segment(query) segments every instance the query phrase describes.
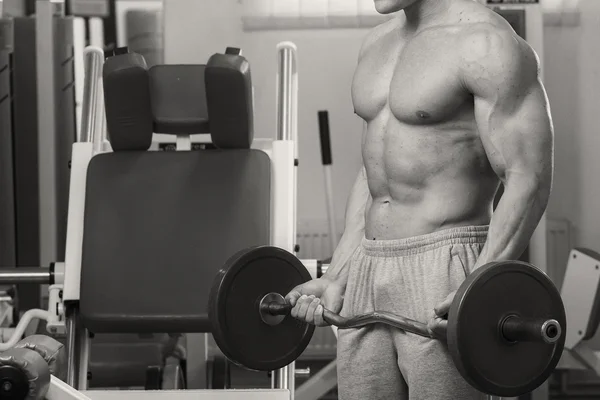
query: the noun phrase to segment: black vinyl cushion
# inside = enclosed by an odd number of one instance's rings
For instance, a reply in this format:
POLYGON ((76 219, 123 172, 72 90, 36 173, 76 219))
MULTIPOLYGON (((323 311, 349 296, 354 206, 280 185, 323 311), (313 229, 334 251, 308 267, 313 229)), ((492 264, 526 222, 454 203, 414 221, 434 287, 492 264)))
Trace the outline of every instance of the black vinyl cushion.
POLYGON ((209 150, 185 152, 120 152, 101 154, 94 157, 88 166, 83 239, 80 306, 84 325, 93 333, 157 333, 210 332, 207 310, 209 289, 216 273, 230 256, 245 247, 268 244, 270 240, 270 221, 271 177, 269 157, 263 151, 240 149, 236 150, 209 150))
POLYGON ((210 118, 210 131, 213 144, 219 148, 250 148, 254 136, 253 125, 253 96, 250 66, 247 60, 243 56, 228 54, 214 54, 209 60, 205 71, 207 105, 210 118))
POLYGON ((151 144, 153 133, 153 122, 150 98, 150 85, 146 62, 141 55, 134 53, 128 53, 110 57, 106 60, 103 69, 103 79, 106 117, 109 140, 114 151, 129 150, 147 150, 151 144))
POLYGON ((205 86, 205 65, 158 65, 151 68, 149 72, 150 82, 150 93, 154 123, 154 129, 155 133, 176 134, 197 134, 208 133, 210 129, 205 86))

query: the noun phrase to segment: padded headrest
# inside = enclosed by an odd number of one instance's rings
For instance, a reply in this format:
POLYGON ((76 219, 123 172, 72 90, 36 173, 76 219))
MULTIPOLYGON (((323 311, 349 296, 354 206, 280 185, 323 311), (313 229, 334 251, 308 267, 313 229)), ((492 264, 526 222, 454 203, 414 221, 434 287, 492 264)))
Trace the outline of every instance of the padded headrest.
POLYGON ((103 72, 103 80, 106 116, 109 140, 114 151, 127 150, 147 150, 151 145, 153 130, 153 120, 151 111, 149 81, 146 63, 141 55, 133 53, 127 53, 109 57, 105 62, 103 72))
POLYGON ((209 132, 209 126, 205 82, 205 65, 159 65, 151 68, 149 73, 150 77, 150 87, 152 110, 154 121, 154 129, 156 133, 183 134, 197 134, 209 132))
POLYGON ((228 51, 227 54, 214 54, 206 65, 166 65, 154 66, 148 71, 144 57, 135 53, 116 54, 106 60, 103 73, 104 79, 106 114, 110 141, 114 151, 127 150, 147 150, 151 144, 153 132, 171 134, 188 134, 211 133, 213 144, 219 148, 250 148, 253 140, 253 97, 250 67, 246 59, 235 52, 228 51))
POLYGON ((210 131, 213 144, 220 148, 250 148, 253 140, 253 98, 250 66, 246 59, 238 54, 214 54, 207 63, 205 74, 207 103, 210 120, 210 131))

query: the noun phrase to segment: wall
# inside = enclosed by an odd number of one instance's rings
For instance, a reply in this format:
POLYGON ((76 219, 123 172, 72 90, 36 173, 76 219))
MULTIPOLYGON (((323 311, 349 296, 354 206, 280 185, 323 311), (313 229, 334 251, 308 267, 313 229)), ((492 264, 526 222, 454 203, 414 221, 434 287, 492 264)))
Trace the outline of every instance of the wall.
POLYGON ((600 34, 600 3, 594 0, 580 0, 579 5, 579 23, 574 26, 547 26, 545 30, 545 52, 546 84, 554 118, 556 137, 555 176, 555 184, 548 212, 550 216, 569 219, 575 226, 575 245, 600 250, 600 204, 597 199, 600 198, 600 187, 597 183, 600 169, 600 136, 598 132, 598 105, 600 101, 600 53, 597 47, 597 39, 600 34))
POLYGON ((239 47, 242 39, 241 8, 237 0, 164 0, 165 34, 165 62, 172 64, 205 63, 211 55, 217 52, 223 52, 227 46, 239 47))

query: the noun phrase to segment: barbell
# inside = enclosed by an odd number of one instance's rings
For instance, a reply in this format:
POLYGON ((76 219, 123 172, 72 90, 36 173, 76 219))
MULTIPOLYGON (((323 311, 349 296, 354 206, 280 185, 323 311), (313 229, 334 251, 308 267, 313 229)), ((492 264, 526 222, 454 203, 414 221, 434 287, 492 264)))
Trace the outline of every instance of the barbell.
MULTIPOLYGON (((518 261, 492 262, 479 268, 469 275, 458 290, 449 311, 446 332, 446 343, 454 364, 464 379, 479 391, 495 396, 514 397, 533 391, 545 381, 555 369, 564 349, 566 322, 565 311, 559 292, 545 273, 530 264, 518 261)), ((251 370, 270 371, 285 367, 294 361, 304 352, 312 337, 315 327, 290 317, 291 306, 283 297, 297 286, 310 280, 311 276, 300 260, 292 254, 278 247, 260 246, 243 250, 232 256, 219 271, 212 286, 209 301, 209 316, 215 341, 226 357, 236 364, 251 370)), ((424 323, 383 311, 346 318, 325 309, 323 318, 329 323, 343 329, 363 327, 370 324, 385 324, 417 335, 432 337, 424 323)))

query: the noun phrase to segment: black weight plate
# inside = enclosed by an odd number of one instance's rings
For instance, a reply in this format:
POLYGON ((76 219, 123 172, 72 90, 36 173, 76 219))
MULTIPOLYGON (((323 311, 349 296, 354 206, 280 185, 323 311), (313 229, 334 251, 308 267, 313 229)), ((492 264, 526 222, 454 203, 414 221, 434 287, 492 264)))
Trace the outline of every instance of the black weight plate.
POLYGON ((447 336, 449 349, 457 368, 466 381, 482 392, 500 397, 515 397, 532 391, 542 384, 554 370, 562 354, 566 335, 566 315, 560 294, 549 278, 543 272, 529 264, 517 261, 491 263, 479 268, 469 275, 458 291, 449 312, 447 336), (526 342, 509 343, 500 335, 499 322, 510 313, 525 318, 545 318, 558 320, 562 328, 562 335, 558 342, 552 345, 544 343, 526 342))
POLYGON ((311 279, 310 275, 302 263, 292 254, 282 249, 269 246, 260 246, 241 251, 231 257, 217 275, 211 289, 209 304, 209 314, 214 338, 221 351, 233 362, 248 369, 260 371, 271 371, 284 367, 297 359, 308 346, 315 329, 313 325, 307 324, 288 316, 278 325, 271 326, 264 323, 259 313, 259 302, 268 293, 275 292, 284 296, 295 287, 311 279))

